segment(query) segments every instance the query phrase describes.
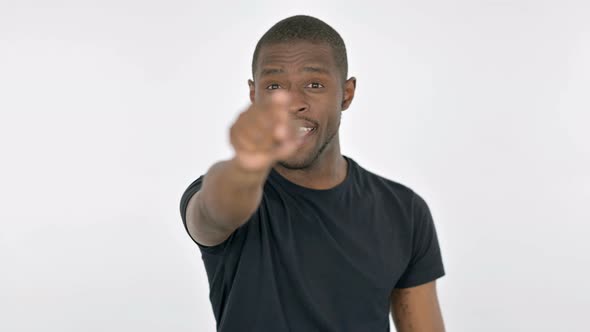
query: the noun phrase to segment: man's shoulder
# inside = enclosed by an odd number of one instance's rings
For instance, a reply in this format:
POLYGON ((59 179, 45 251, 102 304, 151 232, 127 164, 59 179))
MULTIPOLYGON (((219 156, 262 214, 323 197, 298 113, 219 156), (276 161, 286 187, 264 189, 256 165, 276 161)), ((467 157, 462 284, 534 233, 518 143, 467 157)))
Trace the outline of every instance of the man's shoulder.
POLYGON ((364 177, 370 191, 379 196, 383 199, 391 203, 395 201, 406 207, 409 211, 415 215, 424 215, 430 213, 429 207, 425 199, 413 189, 407 185, 367 170, 363 168, 360 178, 364 177))
POLYGON ((366 187, 366 189, 369 189, 394 193, 394 194, 404 196, 410 197, 414 195, 414 190, 407 185, 399 181, 394 180, 388 177, 369 170, 359 165, 358 167, 359 173, 359 177, 358 181, 360 185, 366 187))

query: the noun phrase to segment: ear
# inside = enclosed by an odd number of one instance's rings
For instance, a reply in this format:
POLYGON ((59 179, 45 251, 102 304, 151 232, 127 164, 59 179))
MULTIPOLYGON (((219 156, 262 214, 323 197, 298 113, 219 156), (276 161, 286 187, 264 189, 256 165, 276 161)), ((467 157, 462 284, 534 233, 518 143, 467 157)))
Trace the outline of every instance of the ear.
POLYGON ((254 103, 255 99, 255 85, 253 81, 249 79, 248 78, 249 92, 249 96, 252 103, 254 103))
POLYGON ((342 111, 348 109, 353 100, 356 87, 356 78, 354 77, 350 77, 344 84, 344 89, 343 100, 341 105, 342 111))

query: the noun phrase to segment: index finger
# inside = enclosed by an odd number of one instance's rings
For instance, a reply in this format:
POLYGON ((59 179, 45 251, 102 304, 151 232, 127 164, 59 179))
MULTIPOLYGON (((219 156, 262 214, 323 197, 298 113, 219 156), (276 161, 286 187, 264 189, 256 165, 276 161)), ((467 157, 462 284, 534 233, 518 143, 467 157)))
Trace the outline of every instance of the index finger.
POLYGON ((274 134, 276 138, 281 139, 285 138, 289 132, 287 127, 289 119, 289 114, 288 110, 289 102, 289 96, 286 92, 280 91, 273 92, 270 99, 271 99, 268 106, 268 110, 272 118, 275 125, 275 130, 274 134))

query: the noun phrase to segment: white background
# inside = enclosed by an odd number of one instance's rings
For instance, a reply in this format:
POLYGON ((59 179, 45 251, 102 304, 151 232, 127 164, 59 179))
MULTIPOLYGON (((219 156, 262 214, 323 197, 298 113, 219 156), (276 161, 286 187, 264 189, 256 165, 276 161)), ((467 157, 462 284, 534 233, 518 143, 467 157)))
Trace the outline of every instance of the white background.
POLYGON ((358 79, 355 101, 343 115, 341 133, 342 152, 373 172, 410 186, 427 200, 435 219, 447 274, 437 282, 447 331, 586 331, 590 296, 589 240, 590 204, 590 3, 586 1, 371 1, 229 2, 109 0, 83 1, 0 1, 0 331, 215 331, 205 271, 199 251, 183 229, 178 206, 183 190, 213 163, 232 154, 227 129, 247 103, 251 56, 258 38, 273 24, 289 15, 306 14, 318 17, 334 27, 343 36, 349 52, 349 73, 358 79))

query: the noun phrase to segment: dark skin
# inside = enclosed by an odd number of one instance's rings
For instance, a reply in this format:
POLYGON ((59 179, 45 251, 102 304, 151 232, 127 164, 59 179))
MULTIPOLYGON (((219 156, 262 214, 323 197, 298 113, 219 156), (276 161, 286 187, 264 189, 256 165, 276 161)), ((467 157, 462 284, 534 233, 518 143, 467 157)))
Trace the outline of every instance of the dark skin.
MULTIPOLYGON (((341 154, 338 133, 341 115, 350 105, 354 96, 357 80, 353 77, 346 79, 337 65, 329 44, 315 44, 307 42, 297 42, 263 46, 260 51, 254 80, 249 80, 251 107, 240 115, 230 130, 230 138, 236 152, 234 158, 216 163, 209 169, 203 181, 202 187, 189 201, 186 212, 187 228, 193 239, 204 245, 213 246, 222 242, 236 229, 246 222, 259 205, 263 194, 263 185, 271 167, 290 181, 305 187, 315 189, 329 189, 341 183, 346 177, 348 164, 341 154), (295 129, 306 128, 315 128, 307 137, 303 144, 295 143, 295 129), (277 139, 278 134, 278 146, 273 145, 277 139)), ((390 308, 398 332, 445 332, 436 293, 435 280, 416 287, 392 290, 390 308)))
POLYGON ((391 315, 398 332, 445 332, 445 328, 436 290, 436 280, 424 284, 408 288, 394 289, 391 294, 390 309, 391 315))
POLYGON ((343 181, 347 173, 347 164, 341 153, 338 133, 341 115, 350 105, 354 96, 356 81, 354 77, 345 80, 336 64, 331 47, 327 44, 318 44, 303 41, 263 46, 260 51, 254 81, 248 80, 251 102, 263 102, 270 97, 274 90, 281 89, 288 91, 290 99, 289 110, 293 118, 307 120, 316 125, 315 133, 311 137, 311 142, 303 146, 288 159, 279 161, 274 167, 276 171, 289 180, 302 186, 314 189, 327 189, 335 186, 343 181))
MULTIPOLYGON (((298 185, 314 189, 326 189, 331 188, 344 181, 347 171, 347 163, 341 155, 338 130, 340 125, 341 112, 348 109, 354 97, 356 82, 354 76, 346 80, 337 66, 330 46, 326 44, 318 44, 303 41, 264 46, 259 53, 258 64, 253 81, 249 79, 250 100, 260 102, 269 98, 275 89, 284 89, 290 96, 289 110, 294 118, 307 120, 317 125, 317 130, 312 141, 301 148, 288 159, 279 161, 273 168, 283 176, 298 185)), ((393 290, 391 294, 390 311, 398 332, 445 332, 444 326, 436 289, 436 280, 415 287, 393 290)))

